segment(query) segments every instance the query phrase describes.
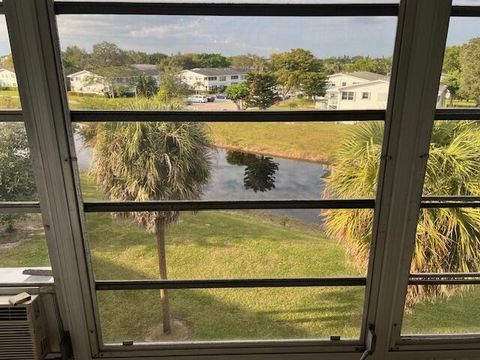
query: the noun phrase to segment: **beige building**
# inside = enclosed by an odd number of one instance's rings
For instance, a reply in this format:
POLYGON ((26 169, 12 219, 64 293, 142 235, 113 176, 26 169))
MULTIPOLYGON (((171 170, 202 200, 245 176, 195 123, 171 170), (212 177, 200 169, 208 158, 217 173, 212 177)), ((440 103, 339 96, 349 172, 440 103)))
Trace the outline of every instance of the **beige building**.
MULTIPOLYGON (((390 77, 370 72, 354 72, 352 73, 339 73, 331 75, 327 82, 327 89, 325 98, 317 102, 316 106, 318 109, 331 110, 366 110, 385 109, 387 104, 390 81, 390 77)), ((449 97, 448 91, 446 86, 441 84, 439 88, 437 99, 437 107, 443 107, 447 98, 449 97)))

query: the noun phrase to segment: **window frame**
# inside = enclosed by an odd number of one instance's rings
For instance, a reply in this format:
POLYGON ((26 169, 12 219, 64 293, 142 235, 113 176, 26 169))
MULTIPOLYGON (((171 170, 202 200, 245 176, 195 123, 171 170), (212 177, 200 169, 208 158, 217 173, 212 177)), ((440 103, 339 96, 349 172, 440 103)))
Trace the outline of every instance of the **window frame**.
MULTIPOLYGON (((408 359, 413 355, 447 357, 460 354, 480 354, 480 334, 470 337, 455 338, 451 336, 415 339, 400 339, 398 317, 403 315, 404 296, 396 299, 395 295, 404 294, 411 278, 407 261, 414 238, 409 232, 405 238, 385 236, 402 225, 400 220, 389 221, 391 214, 412 215, 421 207, 458 206, 468 204, 477 206, 480 199, 444 197, 423 198, 418 194, 393 189, 393 174, 402 168, 417 187, 422 184, 418 177, 423 176, 433 120, 480 119, 480 111, 476 109, 433 109, 431 99, 436 98, 442 57, 450 13, 459 16, 480 16, 480 7, 452 7, 449 0, 416 2, 412 0, 402 0, 401 4, 331 4, 327 5, 231 4, 185 4, 97 3, 44 0, 5 0, 0 6, 0 12, 6 13, 24 111, 0 112, 0 121, 24 120, 34 156, 35 170, 41 201, 34 204, 0 204, 0 212, 19 208, 42 209, 53 270, 58 283, 57 293, 62 299, 61 309, 63 318, 70 326, 76 352, 89 356, 113 358, 177 355, 189 358, 214 354, 226 359, 249 357, 256 354, 258 358, 358 359, 362 352, 369 349, 369 338, 377 332, 377 347, 374 354, 388 354, 389 359, 408 359), (393 72, 387 110, 360 111, 316 111, 298 112, 297 121, 361 121, 386 120, 386 129, 377 199, 327 200, 312 202, 244 202, 243 206, 309 208, 346 208, 359 205, 359 201, 369 201, 366 205, 375 207, 375 230, 368 273, 361 341, 254 341, 148 345, 106 348, 98 342, 94 301, 98 285, 92 277, 83 220, 84 212, 117 209, 194 208, 228 208, 229 202, 162 202, 111 204, 81 202, 75 156, 72 141, 71 123, 77 121, 138 121, 206 121, 233 121, 237 119, 252 121, 280 121, 291 118, 291 112, 193 112, 162 112, 68 111, 62 71, 55 16, 61 14, 165 14, 207 14, 248 16, 262 13, 267 9, 270 16, 393 16, 399 13, 393 72), (419 131, 398 126, 412 117, 409 122, 424 120, 419 131), (422 97, 429 101, 416 102, 408 91, 420 84, 422 97), (422 48, 432 56, 434 65, 422 61, 422 48), (408 155, 399 150, 409 144, 415 145, 408 155), (385 248, 399 246, 403 259, 396 259, 398 252, 385 248), (425 77, 400 76, 412 70, 425 77), (410 199, 408 209, 397 209, 400 203, 410 199), (414 30, 426 26, 431 30, 423 33, 414 30), (31 39, 36 39, 41 46, 32 46, 31 39), (438 351, 439 340, 446 351, 438 351), (46 121, 54 126, 39 126, 46 121), (31 58, 39 62, 33 67, 31 58), (59 188, 65 191, 55 195, 59 188), (405 132, 413 136, 407 139, 405 132)), ((175 281, 169 280, 148 285, 156 289, 160 286, 174 286, 175 281)), ((124 286, 119 284, 100 283, 100 286, 124 286)))

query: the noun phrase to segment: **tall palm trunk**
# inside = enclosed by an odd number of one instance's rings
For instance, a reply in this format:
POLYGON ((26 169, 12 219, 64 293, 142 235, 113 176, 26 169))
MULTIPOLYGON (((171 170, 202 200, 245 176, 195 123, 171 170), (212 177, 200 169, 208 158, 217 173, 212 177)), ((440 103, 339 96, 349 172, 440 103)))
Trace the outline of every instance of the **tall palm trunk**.
MULTIPOLYGON (((155 230, 157 242, 157 246, 159 266, 160 279, 165 280, 167 279, 166 249, 165 244, 165 226, 160 220, 156 220, 155 225, 155 230)), ((160 294, 162 310, 163 322, 163 332, 168 334, 171 330, 170 310, 168 294, 166 289, 161 289, 160 294)))

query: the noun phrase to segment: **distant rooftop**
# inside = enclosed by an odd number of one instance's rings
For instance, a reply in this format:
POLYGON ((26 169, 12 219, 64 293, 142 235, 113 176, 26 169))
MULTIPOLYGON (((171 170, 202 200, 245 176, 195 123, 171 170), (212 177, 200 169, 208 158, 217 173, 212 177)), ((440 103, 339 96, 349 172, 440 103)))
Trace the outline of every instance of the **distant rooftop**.
POLYGON ((354 76, 362 79, 370 81, 379 80, 385 80, 389 78, 387 76, 371 72, 365 71, 360 71, 356 72, 348 73, 348 75, 354 76))
POLYGON ((146 74, 151 76, 155 76, 159 75, 159 71, 156 65, 150 64, 133 64, 129 66, 137 73, 142 74, 146 74))
POLYGON ((248 73, 248 71, 243 69, 235 68, 195 68, 193 69, 189 69, 190 71, 206 76, 214 76, 233 75, 244 74, 248 73))

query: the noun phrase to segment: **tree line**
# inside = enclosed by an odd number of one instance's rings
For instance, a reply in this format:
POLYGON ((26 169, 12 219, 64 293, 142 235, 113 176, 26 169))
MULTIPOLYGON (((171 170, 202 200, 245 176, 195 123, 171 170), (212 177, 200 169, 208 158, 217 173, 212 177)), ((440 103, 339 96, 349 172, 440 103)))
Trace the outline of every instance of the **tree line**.
POLYGON ((480 37, 471 39, 467 44, 446 47, 444 58, 442 82, 446 85, 451 95, 450 100, 452 106, 454 100, 461 100, 474 101, 476 106, 480 105, 480 37))

